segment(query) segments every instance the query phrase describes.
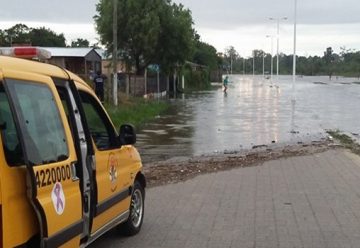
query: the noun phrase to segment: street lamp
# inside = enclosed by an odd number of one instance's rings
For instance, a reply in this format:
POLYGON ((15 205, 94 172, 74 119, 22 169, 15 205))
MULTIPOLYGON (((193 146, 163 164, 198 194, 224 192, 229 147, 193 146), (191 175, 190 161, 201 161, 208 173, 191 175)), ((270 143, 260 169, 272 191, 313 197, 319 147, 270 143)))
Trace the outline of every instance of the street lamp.
POLYGON ((273 36, 269 35, 266 35, 266 37, 271 39, 271 75, 270 80, 272 85, 273 79, 273 36))
POLYGON ((269 18, 269 19, 277 22, 277 82, 279 79, 279 24, 280 20, 287 20, 287 17, 277 18, 271 18, 273 17, 269 18))

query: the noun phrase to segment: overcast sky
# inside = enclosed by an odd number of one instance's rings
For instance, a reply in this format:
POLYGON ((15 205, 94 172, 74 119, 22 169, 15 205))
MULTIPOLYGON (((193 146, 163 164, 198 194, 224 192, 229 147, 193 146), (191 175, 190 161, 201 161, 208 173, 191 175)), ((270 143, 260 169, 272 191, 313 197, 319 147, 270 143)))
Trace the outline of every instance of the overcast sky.
MULTIPOLYGON (((269 17, 285 17, 289 19, 280 22, 280 51, 288 54, 292 53, 293 43, 294 0, 173 0, 177 3, 181 3, 192 11, 195 28, 201 36, 202 40, 216 47, 219 53, 232 44, 242 56, 249 56, 252 49, 262 49, 270 53, 271 47, 271 42, 265 35, 276 35, 276 22, 270 21, 269 17)), ((340 46, 360 50, 360 0, 298 0, 298 26, 297 53, 303 55, 322 55, 327 46, 331 46, 336 52, 340 52, 340 46)), ((0 29, 6 29, 19 22, 26 24, 31 27, 47 26, 58 33, 64 33, 68 43, 77 37, 89 39, 92 43, 96 41, 97 36, 94 28, 93 17, 96 13, 95 8, 96 0, 60 0, 46 0, 26 1, 14 0, 10 1, 0 0, 0 2, 4 1, 0 10, 0 29)), ((276 52, 276 41, 274 41, 273 51, 276 52)))

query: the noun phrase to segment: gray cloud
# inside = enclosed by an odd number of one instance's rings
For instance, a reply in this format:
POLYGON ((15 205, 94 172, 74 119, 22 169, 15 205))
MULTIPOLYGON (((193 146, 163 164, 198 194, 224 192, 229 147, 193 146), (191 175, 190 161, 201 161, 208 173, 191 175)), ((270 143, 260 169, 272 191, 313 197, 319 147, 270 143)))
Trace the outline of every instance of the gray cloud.
MULTIPOLYGON (((294 0, 172 0, 177 3, 181 3, 191 10, 195 23, 195 27, 207 43, 213 44, 220 52, 231 43, 243 54, 249 54, 254 47, 261 48, 266 34, 275 33, 275 24, 267 19, 271 17, 280 17, 287 16, 289 20, 281 23, 282 49, 288 53, 292 50, 292 26, 294 7, 294 0)), ((304 53, 314 53, 321 54, 326 46, 339 47, 345 45, 351 48, 360 49, 359 41, 360 11, 360 0, 298 0, 298 18, 299 28, 298 32, 299 50, 304 53)), ((91 40, 96 40, 93 17, 96 13, 95 6, 98 0, 1 0, 2 4, 0 9, 0 29, 5 28, 1 24, 6 22, 17 23, 38 23, 51 28, 57 32, 64 33, 68 40, 78 37, 85 37, 91 40)))
POLYGON ((34 0, 9 0, 5 3, 1 4, 0 13, 0 21, 32 22, 61 23, 63 24, 68 23, 93 23, 93 17, 95 14, 95 5, 99 0, 34 0))
MULTIPOLYGON (((294 9, 294 0, 187 0, 172 0, 177 3, 181 3, 192 11, 196 26, 208 28, 224 29, 253 24, 260 24, 266 22, 269 16, 287 16, 292 20, 294 9)), ((23 21, 61 23, 85 23, 92 24, 95 13, 95 5, 100 0, 37 0, 33 1, 15 0, 11 0, 1 5, 0 12, 0 21, 23 21)), ((298 8, 299 22, 305 24, 326 24, 349 23, 360 23, 360 5, 359 0, 298 0, 298 8)))
MULTIPOLYGON (((207 28, 222 29, 231 29, 240 26, 265 23, 269 17, 277 17, 286 16, 293 21, 294 11, 294 0, 226 0, 220 1, 216 0, 175 0, 175 2, 181 3, 192 11, 196 26, 207 28)), ((356 23, 360 23, 360 2, 357 0, 298 0, 298 21, 302 24, 331 24, 356 23)))

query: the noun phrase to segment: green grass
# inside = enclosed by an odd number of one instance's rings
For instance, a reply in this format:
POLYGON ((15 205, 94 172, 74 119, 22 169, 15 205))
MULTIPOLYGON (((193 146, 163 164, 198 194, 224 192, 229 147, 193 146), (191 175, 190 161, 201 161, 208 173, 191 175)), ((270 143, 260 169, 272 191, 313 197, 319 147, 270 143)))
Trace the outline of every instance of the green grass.
POLYGON ((153 119, 160 114, 167 110, 169 105, 165 101, 151 100, 147 100, 140 98, 132 98, 125 101, 119 102, 117 107, 105 103, 105 107, 113 122, 115 127, 119 128, 121 124, 128 123, 134 125, 138 129, 147 122, 153 119))
POLYGON ((331 130, 326 132, 331 136, 336 139, 342 144, 346 146, 350 146, 356 144, 352 138, 347 135, 342 133, 338 130, 331 130))
POLYGON ((327 131, 327 133, 340 142, 345 148, 349 149, 353 152, 359 155, 360 155, 360 145, 353 139, 349 136, 340 132, 339 130, 331 130, 327 131))

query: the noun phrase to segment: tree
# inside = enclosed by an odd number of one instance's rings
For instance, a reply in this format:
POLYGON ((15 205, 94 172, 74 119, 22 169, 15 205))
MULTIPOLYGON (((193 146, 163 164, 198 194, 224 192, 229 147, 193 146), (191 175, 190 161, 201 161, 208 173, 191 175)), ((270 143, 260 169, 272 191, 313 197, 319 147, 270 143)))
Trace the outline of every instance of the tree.
MULTIPOLYGON (((189 10, 185 10, 182 5, 171 4, 171 0, 118 0, 118 44, 120 55, 130 66, 135 66, 137 73, 141 74, 144 69, 150 64, 155 62, 162 65, 162 69, 166 67, 170 67, 177 63, 182 63, 191 54, 192 48, 192 39, 193 35, 191 14, 189 10)), ((97 14, 94 18, 101 43, 105 45, 108 51, 112 51, 112 42, 113 38, 112 27, 112 0, 100 0, 96 7, 97 14)))
POLYGON ((354 49, 348 49, 344 46, 342 46, 341 48, 340 46, 341 53, 340 51, 340 55, 342 59, 342 60, 346 60, 348 56, 349 55, 353 54, 355 52, 354 49))
POLYGON ((237 52, 233 46, 231 46, 225 49, 225 61, 229 62, 228 63, 228 69, 232 70, 233 62, 237 60, 239 56, 238 52, 237 52))
POLYGON ((331 79, 333 72, 333 68, 332 64, 334 60, 334 58, 333 51, 331 47, 328 47, 324 53, 324 57, 323 57, 325 61, 325 65, 326 64, 329 77, 331 79))
POLYGON ((29 36, 30 28, 24 24, 19 23, 10 28, 5 30, 5 42, 10 46, 13 44, 27 44, 31 42, 29 36))
POLYGON ((29 35, 29 39, 31 43, 31 45, 35 46, 54 47, 65 47, 66 45, 64 34, 57 34, 53 31, 45 27, 41 27, 39 28, 34 28, 30 29, 29 35))
MULTIPOLYGON (((262 74, 263 68, 263 57, 267 56, 266 55, 264 51, 256 49, 252 51, 254 52, 252 53, 255 59, 255 73, 258 74, 262 74)), ((251 69, 252 71, 252 67, 251 65, 251 69)), ((264 65, 265 67, 265 64, 264 65)))
POLYGON ((2 30, 0 28, 0 46, 7 46, 6 39, 6 33, 2 30))
MULTIPOLYGON (((122 57, 127 61, 136 67, 137 72, 140 73, 147 65, 151 63, 157 45, 160 32, 160 27, 159 12, 163 9, 163 0, 118 0, 118 18, 118 44, 116 44, 120 49, 122 57)), ((94 17, 98 34, 99 33, 101 43, 105 45, 109 51, 112 50, 112 39, 113 41, 112 24, 113 17, 112 14, 112 0, 100 0, 96 7, 98 14, 94 17)))
POLYGON ((98 42, 96 42, 91 45, 89 46, 92 48, 97 49, 101 49, 101 47, 100 47, 98 42))
POLYGON ((44 27, 38 28, 30 28, 26 25, 19 23, 21 24, 17 24, 10 28, 5 30, 0 30, 0 46, 11 46, 15 44, 27 44, 35 46, 47 46, 64 47, 66 46, 64 34, 57 34, 53 31, 49 29, 44 27))
POLYGON ((156 48, 155 62, 159 64, 164 72, 169 73, 175 70, 178 66, 183 64, 187 60, 191 60, 193 54, 195 33, 192 27, 193 22, 190 10, 184 8, 183 4, 174 4, 170 5, 170 1, 166 1, 167 4, 165 5, 163 10, 160 14, 160 18, 161 30, 156 48))
POLYGON ((196 41, 195 45, 195 49, 192 61, 198 64, 204 65, 208 66, 210 70, 216 69, 218 66, 218 58, 216 49, 212 46, 204 42, 198 41, 196 41))
POLYGON ((71 47, 89 47, 90 45, 89 41, 87 39, 77 38, 77 39, 72 41, 71 43, 71 47))

